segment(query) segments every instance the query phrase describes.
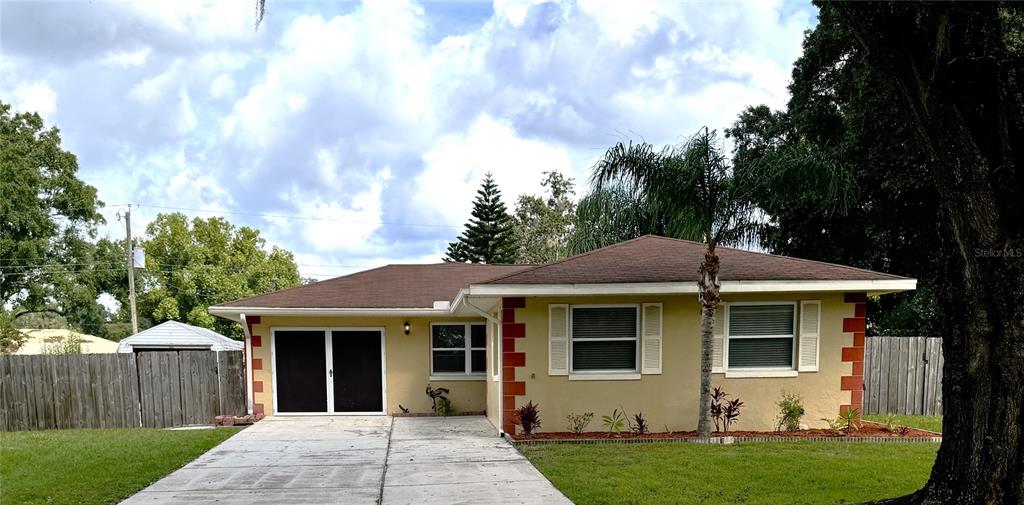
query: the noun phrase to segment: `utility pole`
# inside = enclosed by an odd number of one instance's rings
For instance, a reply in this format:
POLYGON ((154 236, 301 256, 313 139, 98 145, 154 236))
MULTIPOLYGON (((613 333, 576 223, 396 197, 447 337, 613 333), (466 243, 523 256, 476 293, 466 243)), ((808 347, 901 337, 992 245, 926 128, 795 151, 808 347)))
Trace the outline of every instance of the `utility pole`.
POLYGON ((129 294, 132 329, 132 335, 138 333, 138 325, 136 309, 136 300, 134 276, 134 249, 132 239, 130 216, 130 205, 125 213, 126 233, 126 250, 128 274, 129 294))

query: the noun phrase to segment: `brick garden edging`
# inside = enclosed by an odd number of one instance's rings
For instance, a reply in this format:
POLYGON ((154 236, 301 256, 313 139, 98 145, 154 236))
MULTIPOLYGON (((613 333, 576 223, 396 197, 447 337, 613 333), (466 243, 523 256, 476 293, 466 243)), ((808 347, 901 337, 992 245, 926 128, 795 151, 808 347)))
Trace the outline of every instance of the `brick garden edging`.
POLYGON ((941 443, 943 437, 829 437, 797 437, 772 436, 768 437, 722 437, 702 438, 686 437, 674 438, 641 438, 597 439, 535 439, 517 440, 509 437, 505 437, 514 447, 522 445, 566 444, 614 444, 618 443, 629 444, 674 443, 687 443, 711 445, 729 445, 737 443, 788 442, 810 441, 817 442, 846 442, 901 443, 941 443))
POLYGON ((486 415, 486 411, 464 411, 448 414, 446 416, 430 412, 418 413, 406 413, 402 412, 389 414, 393 417, 455 417, 478 416, 482 416, 486 415))

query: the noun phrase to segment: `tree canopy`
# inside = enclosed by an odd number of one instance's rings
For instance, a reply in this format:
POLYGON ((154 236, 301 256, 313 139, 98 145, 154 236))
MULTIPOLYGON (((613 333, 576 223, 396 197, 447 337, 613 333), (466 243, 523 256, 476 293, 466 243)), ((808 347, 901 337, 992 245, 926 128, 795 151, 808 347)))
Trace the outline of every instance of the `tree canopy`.
POLYGON ((760 246, 774 253, 843 264, 923 279, 922 290, 888 298, 870 311, 870 332, 936 335, 927 314, 935 311, 928 273, 938 241, 935 223, 938 219, 937 197, 927 178, 926 155, 920 151, 912 128, 905 123, 891 76, 875 70, 865 58, 865 52, 832 9, 821 9, 818 25, 805 36, 802 55, 794 64, 787 109, 774 112, 764 105, 747 108, 726 133, 734 142, 734 165, 739 175, 752 181, 751 200, 768 218, 759 231, 760 246), (828 165, 820 170, 807 170, 808 163, 828 165))
MULTIPOLYGON (((210 305, 298 285, 301 281, 292 253, 275 246, 267 250, 265 240, 256 229, 244 226, 237 227, 220 217, 190 219, 179 213, 160 214, 147 226, 145 238, 136 244, 146 252, 146 268, 137 270, 136 279, 138 313, 143 327, 169 320, 175 320, 212 329, 227 336, 241 337, 241 328, 233 322, 210 315, 206 310, 210 305)), ((126 315, 128 301, 126 269, 115 270, 106 280, 112 294, 121 304, 122 320, 126 315)), ((97 246, 100 251, 123 258, 124 242, 103 239, 97 246)))
POLYGON ((21 335, 14 329, 19 318, 46 310, 62 316, 69 322, 86 330, 98 330, 104 319, 104 309, 95 301, 98 294, 93 285, 92 244, 97 224, 104 222, 97 209, 103 204, 97 199, 96 189, 79 179, 77 158, 62 148, 59 130, 46 125, 37 113, 13 113, 10 105, 0 102, 0 195, 0 280, 0 345, 6 349, 17 345, 21 335))
POLYGON ((547 193, 543 196, 529 195, 520 195, 514 215, 514 234, 516 246, 516 263, 538 264, 559 260, 569 255, 569 239, 573 228, 575 204, 572 198, 574 192, 572 179, 556 171, 545 172, 545 179, 541 182, 547 193))
MULTIPOLYGON (((892 85, 878 88, 879 100, 867 110, 891 121, 875 123, 879 135, 909 139, 903 151, 894 150, 895 161, 881 177, 883 184, 919 177, 924 185, 922 194, 907 194, 903 198, 934 202, 937 216, 931 260, 925 278, 930 279, 938 302, 935 322, 943 338, 943 439, 929 480, 920 491, 889 503, 1022 503, 1024 499, 1024 434, 1020 429, 1024 415, 1024 156, 1024 61, 1021 51, 1021 35, 1024 31, 1024 7, 1017 3, 957 3, 846 2, 819 4, 822 16, 837 19, 856 46, 869 75, 884 76, 892 85)), ((902 216, 898 207, 889 216, 889 228, 898 231, 902 216)), ((912 246, 927 247, 927 241, 912 246)))
POLYGON ((449 244, 444 261, 478 263, 511 263, 515 261, 516 247, 513 226, 513 221, 501 199, 501 192, 494 180, 492 173, 487 173, 474 201, 470 218, 458 240, 449 244))

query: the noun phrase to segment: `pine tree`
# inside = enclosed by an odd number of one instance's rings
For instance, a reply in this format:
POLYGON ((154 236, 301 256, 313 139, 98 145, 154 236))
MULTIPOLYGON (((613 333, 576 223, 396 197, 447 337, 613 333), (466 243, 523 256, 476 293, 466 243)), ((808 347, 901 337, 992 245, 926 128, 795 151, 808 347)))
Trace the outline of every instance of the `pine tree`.
POLYGON ((515 258, 515 242, 513 234, 513 221, 500 197, 501 193, 494 181, 491 173, 487 173, 474 201, 471 219, 466 223, 464 231, 455 242, 449 244, 445 261, 479 263, 512 263, 515 258))

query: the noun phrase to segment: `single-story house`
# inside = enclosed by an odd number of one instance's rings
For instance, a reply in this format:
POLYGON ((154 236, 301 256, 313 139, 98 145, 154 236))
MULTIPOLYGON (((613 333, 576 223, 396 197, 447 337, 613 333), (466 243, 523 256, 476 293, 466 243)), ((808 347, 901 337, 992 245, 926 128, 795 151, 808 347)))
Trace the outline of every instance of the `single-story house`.
MULTIPOLYGON (((420 265, 392 265, 210 307, 210 313, 242 323, 245 330, 250 408, 256 414, 391 414, 406 409, 414 413, 429 412, 432 404, 423 391, 428 385, 447 388, 456 411, 483 411, 499 432, 514 432, 513 410, 529 401, 539 405, 544 431, 564 431, 568 413, 594 412, 598 418, 617 408, 644 413, 652 426, 688 431, 696 428, 700 373, 700 315, 695 278, 706 248, 702 243, 646 236, 543 265, 500 265, 447 263, 420 265)), ((764 430, 775 427, 776 402, 784 390, 803 395, 808 425, 821 425, 820 418, 837 416, 843 408, 861 407, 866 296, 915 289, 916 280, 847 266, 720 247, 722 302, 714 328, 713 383, 746 403, 735 429, 764 430)))
POLYGON ((244 347, 243 342, 230 338, 208 329, 187 324, 176 321, 166 321, 135 334, 120 341, 117 352, 126 353, 148 351, 210 350, 215 351, 241 351, 244 347))
POLYGON ((22 329, 20 331, 28 337, 14 354, 19 355, 33 355, 58 352, 60 348, 75 340, 79 342, 82 354, 112 353, 117 352, 118 343, 117 342, 67 329, 22 329))

